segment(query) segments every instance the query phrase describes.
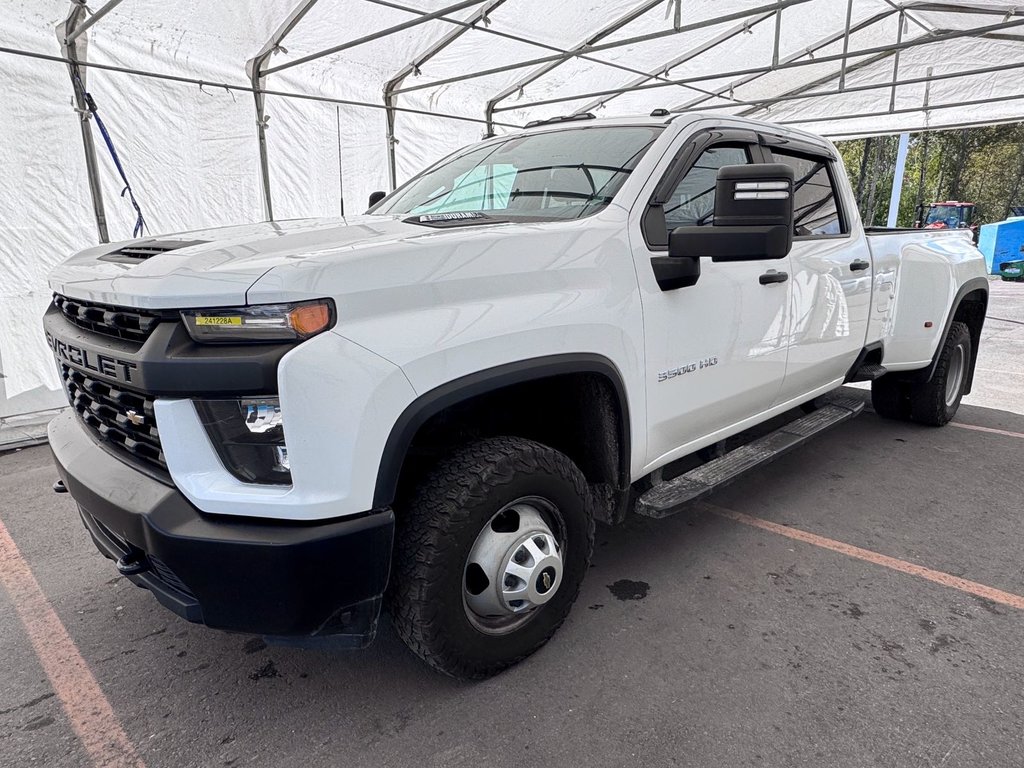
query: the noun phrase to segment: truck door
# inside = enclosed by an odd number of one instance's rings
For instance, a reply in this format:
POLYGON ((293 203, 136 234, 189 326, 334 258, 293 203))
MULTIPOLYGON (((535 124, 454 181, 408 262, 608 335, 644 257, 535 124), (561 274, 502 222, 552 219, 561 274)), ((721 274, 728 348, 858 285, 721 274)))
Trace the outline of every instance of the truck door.
POLYGON ((789 140, 784 147, 769 143, 763 147, 765 161, 789 165, 794 171, 795 238, 790 256, 791 269, 787 372, 777 403, 787 402, 842 380, 864 346, 870 310, 872 279, 871 253, 858 226, 856 235, 852 234, 851 212, 843 210, 842 184, 846 183, 837 158, 824 154, 824 148, 798 146, 789 140))
POLYGON ((784 281, 762 284, 759 278, 768 271, 787 272, 788 260, 716 263, 700 258, 701 275, 694 286, 662 291, 655 278, 650 259, 667 253, 668 232, 679 226, 712 224, 717 172, 722 166, 752 163, 757 156, 756 136, 748 131, 714 129, 686 139, 662 177, 649 190, 662 190, 666 205, 650 205, 646 195, 631 216, 630 237, 638 272, 644 314, 648 424, 647 466, 663 464, 738 431, 736 425, 768 409, 776 399, 785 374, 786 360, 785 330, 788 287, 784 281))

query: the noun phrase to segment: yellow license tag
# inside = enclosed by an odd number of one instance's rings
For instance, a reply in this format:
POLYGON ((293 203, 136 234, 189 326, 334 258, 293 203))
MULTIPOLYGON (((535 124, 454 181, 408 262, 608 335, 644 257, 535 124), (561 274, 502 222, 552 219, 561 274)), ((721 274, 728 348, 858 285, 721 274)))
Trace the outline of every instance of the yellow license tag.
POLYGON ((195 320, 197 326, 242 326, 242 318, 239 316, 208 316, 196 315, 195 320))

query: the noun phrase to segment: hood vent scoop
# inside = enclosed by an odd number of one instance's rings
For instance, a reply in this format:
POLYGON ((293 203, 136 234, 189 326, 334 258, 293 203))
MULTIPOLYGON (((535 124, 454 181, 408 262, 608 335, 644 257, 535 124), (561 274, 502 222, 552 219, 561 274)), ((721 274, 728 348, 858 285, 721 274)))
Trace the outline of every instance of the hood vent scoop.
POLYGON ((198 240, 187 241, 179 240, 149 240, 124 246, 117 250, 100 257, 101 261, 130 264, 137 264, 152 257, 160 254, 206 243, 208 241, 198 240))

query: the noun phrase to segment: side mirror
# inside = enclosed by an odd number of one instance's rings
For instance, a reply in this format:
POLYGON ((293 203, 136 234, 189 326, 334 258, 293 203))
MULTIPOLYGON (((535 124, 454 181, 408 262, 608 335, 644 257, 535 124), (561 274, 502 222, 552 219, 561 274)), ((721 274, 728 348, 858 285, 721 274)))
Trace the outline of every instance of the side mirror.
POLYGON ((673 258, 689 258, 710 257, 713 262, 779 259, 786 257, 791 249, 794 230, 793 196, 794 178, 791 167, 780 164, 724 166, 718 171, 713 226, 693 226, 677 228, 669 234, 669 256, 673 258))
POLYGON ((371 208, 381 201, 387 194, 383 191, 373 191, 369 196, 369 206, 371 208))

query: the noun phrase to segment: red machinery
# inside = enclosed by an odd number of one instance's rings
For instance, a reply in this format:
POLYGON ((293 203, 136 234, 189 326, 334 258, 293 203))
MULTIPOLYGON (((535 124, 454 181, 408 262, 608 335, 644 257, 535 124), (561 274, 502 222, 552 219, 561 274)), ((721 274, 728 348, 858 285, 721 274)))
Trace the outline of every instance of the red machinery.
POLYGON ((951 229, 964 228, 971 229, 976 235, 978 227, 974 222, 976 204, 967 202, 946 201, 933 203, 927 206, 927 214, 923 209, 919 210, 915 227, 931 229, 951 229))

